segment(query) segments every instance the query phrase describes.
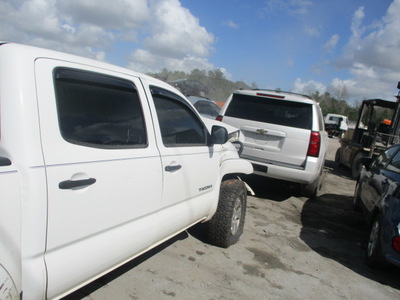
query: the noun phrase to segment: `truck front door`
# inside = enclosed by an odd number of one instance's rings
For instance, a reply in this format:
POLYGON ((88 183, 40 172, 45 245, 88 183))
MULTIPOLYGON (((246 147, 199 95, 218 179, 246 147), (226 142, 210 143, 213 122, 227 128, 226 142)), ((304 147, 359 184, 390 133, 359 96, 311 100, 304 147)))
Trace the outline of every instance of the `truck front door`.
MULTIPOLYGON (((219 180, 220 157, 222 149, 222 145, 207 145, 208 131, 198 115, 188 103, 178 95, 172 92, 150 84, 149 94, 151 93, 157 118, 155 124, 157 143, 160 150, 163 168, 163 189, 162 206, 170 211, 169 217, 174 217, 174 226, 183 228, 200 219, 206 217, 217 203, 220 179, 219 180)), ((171 234, 174 230, 168 222, 163 221, 165 234, 171 234)))

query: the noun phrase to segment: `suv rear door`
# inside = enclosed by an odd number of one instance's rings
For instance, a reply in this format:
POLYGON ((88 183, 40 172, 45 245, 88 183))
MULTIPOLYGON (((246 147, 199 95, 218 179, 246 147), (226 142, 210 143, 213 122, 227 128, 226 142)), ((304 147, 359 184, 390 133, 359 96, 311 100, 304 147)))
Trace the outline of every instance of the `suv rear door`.
POLYGON ((308 149, 310 136, 312 127, 312 121, 313 109, 311 104, 284 99, 274 98, 268 96, 233 93, 231 101, 224 115, 223 121, 240 129, 244 137, 244 149, 241 157, 258 162, 284 165, 292 167, 297 167, 304 166, 308 149))

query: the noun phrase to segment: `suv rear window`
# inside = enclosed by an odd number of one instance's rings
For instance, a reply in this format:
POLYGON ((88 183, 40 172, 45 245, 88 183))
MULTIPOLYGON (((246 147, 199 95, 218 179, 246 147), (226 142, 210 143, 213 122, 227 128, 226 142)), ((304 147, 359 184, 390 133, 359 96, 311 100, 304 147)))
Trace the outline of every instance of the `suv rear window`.
POLYGON ((230 104, 226 111, 225 116, 244 119, 273 124, 312 130, 312 104, 284 100, 280 99, 275 99, 253 96, 248 95, 234 94, 230 104))

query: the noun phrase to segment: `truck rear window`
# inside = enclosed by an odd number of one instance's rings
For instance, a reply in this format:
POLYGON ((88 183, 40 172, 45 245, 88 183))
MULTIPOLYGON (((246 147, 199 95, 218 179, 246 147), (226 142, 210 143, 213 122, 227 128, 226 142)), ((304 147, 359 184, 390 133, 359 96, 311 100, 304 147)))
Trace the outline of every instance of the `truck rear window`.
POLYGON ((234 94, 230 104, 226 111, 225 116, 279 125, 312 130, 312 104, 284 100, 280 99, 275 99, 253 96, 248 95, 234 94))

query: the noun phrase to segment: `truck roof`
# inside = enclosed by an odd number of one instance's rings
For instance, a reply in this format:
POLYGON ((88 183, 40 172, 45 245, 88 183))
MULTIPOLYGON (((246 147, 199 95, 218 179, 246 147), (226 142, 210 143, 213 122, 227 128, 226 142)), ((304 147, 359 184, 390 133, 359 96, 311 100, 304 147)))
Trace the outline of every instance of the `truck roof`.
POLYGON ((394 109, 396 107, 397 103, 398 102, 386 100, 380 99, 367 99, 369 100, 364 100, 363 103, 364 104, 368 106, 376 105, 377 106, 394 109))
POLYGON ((46 58, 72 62, 85 65, 94 66, 108 70, 113 70, 113 71, 138 77, 150 79, 154 82, 155 81, 162 83, 163 85, 168 84, 153 77, 122 67, 105 62, 93 59, 75 55, 47 49, 38 47, 25 45, 11 42, 3 41, 0 40, 0 53, 7 53, 8 59, 13 57, 18 58, 18 61, 25 60, 33 61, 39 58, 46 58))

